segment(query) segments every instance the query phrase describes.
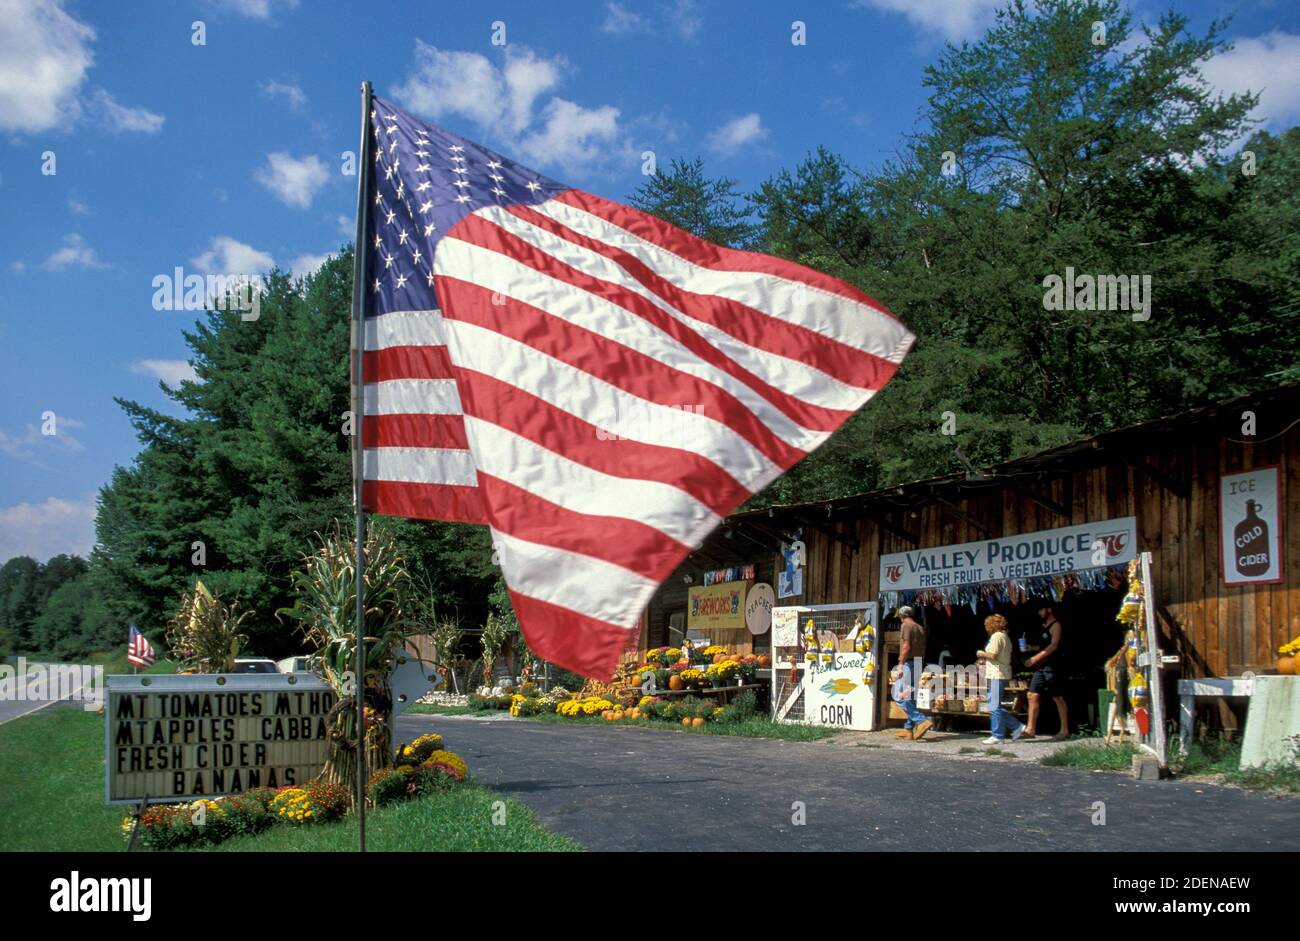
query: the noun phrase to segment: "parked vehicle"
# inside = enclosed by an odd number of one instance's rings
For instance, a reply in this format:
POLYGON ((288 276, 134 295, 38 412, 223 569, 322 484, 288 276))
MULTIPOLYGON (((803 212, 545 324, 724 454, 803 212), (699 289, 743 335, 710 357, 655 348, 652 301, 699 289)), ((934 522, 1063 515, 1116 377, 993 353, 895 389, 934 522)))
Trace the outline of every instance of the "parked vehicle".
POLYGON ((240 657, 235 659, 233 672, 239 674, 249 673, 256 674, 276 673, 280 672, 275 662, 265 657, 240 657))

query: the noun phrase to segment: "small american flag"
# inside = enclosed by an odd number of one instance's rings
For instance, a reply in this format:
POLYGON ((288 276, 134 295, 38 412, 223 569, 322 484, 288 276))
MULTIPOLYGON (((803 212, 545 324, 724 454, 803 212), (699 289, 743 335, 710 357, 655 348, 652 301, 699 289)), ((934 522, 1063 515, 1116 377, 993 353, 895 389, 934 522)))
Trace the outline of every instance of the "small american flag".
POLYGON ((129 662, 139 667, 148 668, 156 662, 156 653, 146 638, 132 623, 130 627, 127 658, 129 662))
POLYGON ((366 509, 383 515, 487 523, 525 640, 538 656, 581 674, 609 676, 623 650, 636 645, 640 615, 659 585, 730 512, 816 448, 893 376, 915 337, 879 304, 848 284, 777 258, 721 248, 649 215, 563 185, 374 98, 371 121, 373 168, 366 239, 370 277, 365 289, 363 477, 366 509))

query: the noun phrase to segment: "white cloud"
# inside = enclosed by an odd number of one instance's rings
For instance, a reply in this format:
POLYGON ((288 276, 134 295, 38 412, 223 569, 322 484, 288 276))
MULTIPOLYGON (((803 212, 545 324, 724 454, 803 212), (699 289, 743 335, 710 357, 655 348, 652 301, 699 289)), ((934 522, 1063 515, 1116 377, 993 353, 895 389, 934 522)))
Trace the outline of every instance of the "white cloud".
POLYGON ((18 260, 11 263, 10 268, 13 273, 18 274, 23 274, 26 270, 26 263, 20 260, 18 260))
POLYGON ((710 147, 723 156, 732 155, 744 147, 760 140, 767 135, 767 130, 761 126, 759 113, 749 113, 726 122, 709 136, 710 147))
POLYGON ((40 423, 33 422, 26 425, 20 434, 12 435, 0 430, 0 453, 10 458, 37 463, 37 448, 59 447, 68 453, 76 453, 84 450, 84 444, 68 430, 84 428, 84 423, 79 420, 55 414, 51 430, 55 433, 49 434, 42 433, 46 423, 43 415, 40 423))
POLYGON ((129 368, 132 373, 139 375, 150 375, 159 380, 172 389, 179 388, 182 381, 198 382, 198 378, 194 368, 189 362, 182 360, 152 359, 141 359, 130 364, 129 368))
POLYGON ((121 105, 104 89, 96 89, 91 96, 91 104, 100 120, 112 131, 120 133, 128 132, 153 133, 160 131, 165 120, 163 116, 149 111, 143 108, 134 108, 121 105))
POLYGON ((86 558, 95 543, 96 498, 92 493, 79 501, 50 497, 40 503, 22 503, 0 508, 0 560, 26 555, 43 562, 58 554, 75 554, 86 558))
POLYGON ((854 0, 852 6, 890 13, 902 14, 916 26, 927 31, 937 33, 941 39, 954 42, 973 38, 984 31, 993 21, 993 14, 1007 0, 854 0))
POLYGON ((71 267, 79 267, 93 269, 101 269, 111 267, 98 258, 96 250, 90 246, 80 234, 72 233, 64 237, 64 245, 49 256, 41 266, 47 270, 58 271, 71 267))
POLYGON ((274 266, 274 260, 270 254, 259 250, 228 236, 218 236, 213 239, 208 250, 191 259, 191 264, 202 274, 223 274, 228 276, 241 275, 253 276, 260 275, 274 266))
POLYGON ((1213 57, 1202 66, 1202 73, 1209 84, 1226 94, 1251 91, 1260 93, 1260 101, 1253 115, 1272 129, 1280 131, 1300 123, 1300 34, 1276 31, 1259 36, 1235 39, 1231 50, 1213 57))
POLYGON ((89 206, 74 195, 70 194, 67 198, 66 202, 70 211, 75 215, 89 215, 91 211, 89 206))
POLYGON ((281 9, 286 10, 296 9, 300 0, 209 0, 210 4, 224 11, 254 19, 264 20, 270 19, 273 13, 281 9))
POLYGON ((336 223, 340 233, 346 236, 354 236, 356 229, 356 220, 346 215, 340 214, 336 216, 336 223))
POLYGON ((270 190, 280 201, 292 207, 305 209, 309 207, 316 194, 327 182, 329 174, 324 163, 315 154, 296 159, 286 152, 274 152, 267 155, 267 163, 254 172, 255 179, 270 190))
POLYGON ((526 160, 539 164, 552 163, 569 166, 594 164, 625 149, 620 141, 619 111, 611 106, 589 109, 560 98, 553 98, 545 109, 543 125, 519 141, 517 147, 526 160))
POLYGON ((649 20, 645 17, 628 9, 618 2, 608 2, 606 6, 606 16, 600 27, 603 32, 614 34, 625 34, 651 32, 651 27, 649 20))
POLYGON ((267 82, 261 85, 261 90, 266 96, 284 101, 292 111, 301 112, 306 107, 307 97, 299 85, 291 83, 267 82))
POLYGON ((0 0, 0 21, 5 27, 0 33, 0 130, 38 132, 73 122, 80 111, 76 95, 93 61, 90 45, 95 39, 95 30, 66 13, 59 2, 43 2, 39 0, 0 0))
POLYGON ((669 11, 665 11, 665 15, 671 26, 683 39, 690 40, 695 39, 703 28, 703 18, 697 11, 695 0, 675 0, 673 8, 669 11))
POLYGON ((618 109, 608 105, 591 108, 548 94, 559 86, 570 65, 562 56, 544 58, 523 47, 509 46, 501 67, 480 53, 439 49, 417 39, 414 69, 395 90, 395 96, 405 107, 438 121, 452 114, 471 120, 483 134, 538 165, 559 166, 574 170, 607 163, 613 158, 624 156, 628 149, 618 109))
POLYGON ((305 277, 318 271, 325 261, 330 257, 328 253, 320 254, 302 254, 292 260, 288 263, 289 270, 294 276, 305 277))
POLYGON ((164 118, 145 109, 125 107, 117 103, 109 92, 96 88, 83 100, 83 89, 95 57, 91 47, 97 36, 93 28, 64 11, 63 0, 0 0, 0 121, 0 130, 30 133, 72 128, 87 111, 114 131, 157 132, 164 118))

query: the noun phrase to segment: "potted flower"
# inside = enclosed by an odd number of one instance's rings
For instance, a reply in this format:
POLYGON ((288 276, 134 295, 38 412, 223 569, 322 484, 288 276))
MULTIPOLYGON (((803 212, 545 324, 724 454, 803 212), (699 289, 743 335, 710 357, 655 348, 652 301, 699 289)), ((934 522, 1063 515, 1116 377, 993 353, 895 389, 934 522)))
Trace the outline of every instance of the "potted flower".
POLYGON ((1300 666, 1297 661, 1300 656, 1300 635, 1278 648, 1278 657, 1275 664, 1278 673, 1285 675, 1295 675, 1300 674, 1300 666))

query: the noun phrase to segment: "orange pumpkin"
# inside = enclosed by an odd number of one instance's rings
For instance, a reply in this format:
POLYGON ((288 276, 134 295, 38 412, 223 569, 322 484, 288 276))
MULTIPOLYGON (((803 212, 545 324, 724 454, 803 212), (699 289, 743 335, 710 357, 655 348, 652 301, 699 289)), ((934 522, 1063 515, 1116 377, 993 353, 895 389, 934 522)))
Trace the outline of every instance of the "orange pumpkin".
POLYGON ((703 726, 705 722, 704 718, 697 717, 691 720, 691 726, 697 728, 703 726))
POLYGON ((668 685, 670 690, 678 691, 683 689, 684 685, 683 681, 679 675, 675 674, 669 677, 668 685))
POLYGON ((688 717, 682 719, 683 726, 689 727, 691 724, 691 719, 688 717))
POLYGON ((771 660, 769 656, 765 655, 760 655, 758 658, 758 664, 760 668, 768 668, 771 664, 771 660))
POLYGON ((623 720, 625 713, 622 711, 615 711, 612 716, 614 721, 619 721, 623 720))
POLYGON ((713 659, 713 663, 718 664, 722 662, 727 659, 727 655, 723 653, 719 653, 714 655, 713 659))

